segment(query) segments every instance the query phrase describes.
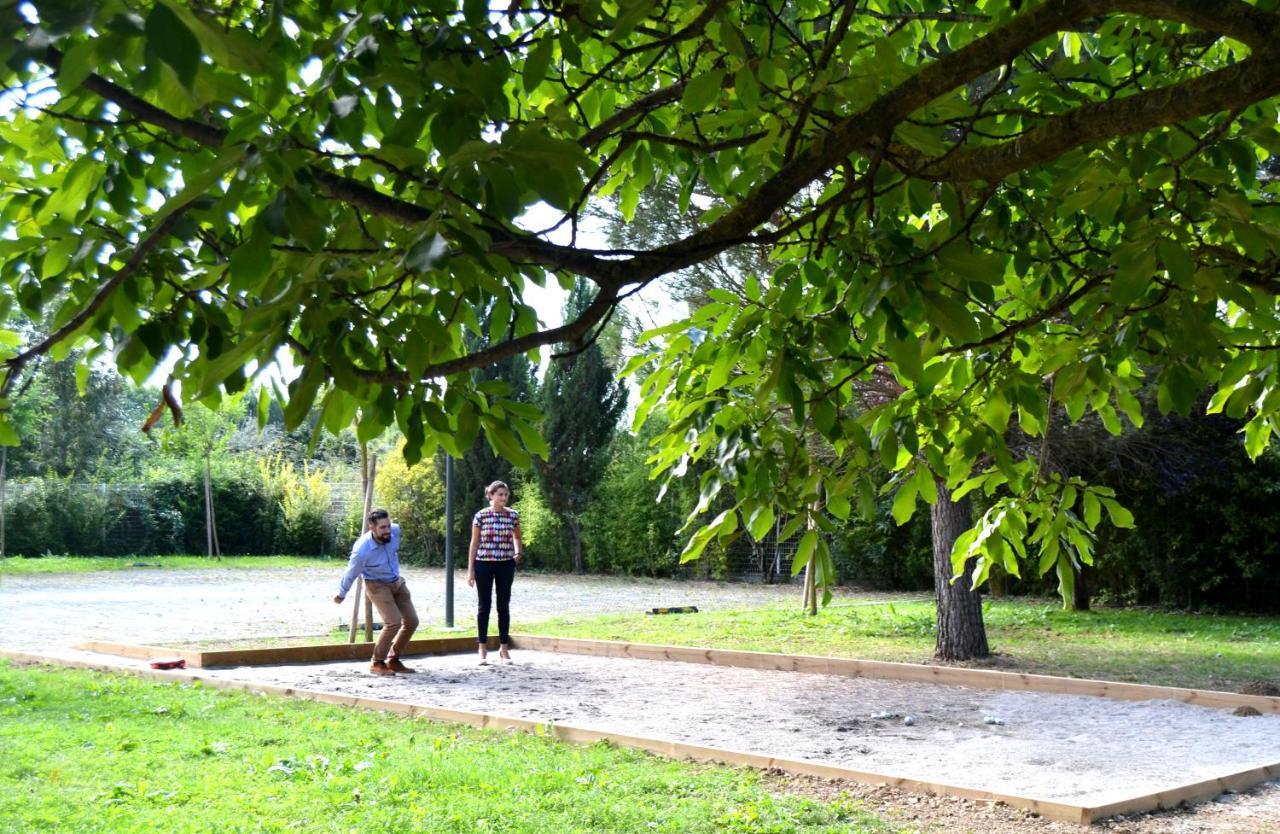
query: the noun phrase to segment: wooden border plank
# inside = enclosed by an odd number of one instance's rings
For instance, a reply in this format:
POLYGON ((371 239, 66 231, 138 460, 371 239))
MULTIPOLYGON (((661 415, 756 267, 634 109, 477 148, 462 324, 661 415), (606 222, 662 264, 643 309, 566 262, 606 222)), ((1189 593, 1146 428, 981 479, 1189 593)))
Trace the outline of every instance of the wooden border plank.
POLYGON ((199 666, 200 653, 187 650, 177 650, 170 648, 141 645, 121 644, 97 641, 89 641, 73 647, 78 650, 144 660, 150 660, 160 658, 180 658, 186 661, 188 666, 199 666))
MULTIPOLYGON (((512 647, 582 655, 696 663, 767 670, 794 671, 1010 691, 1023 691, 1125 700, 1172 700, 1203 707, 1231 709, 1249 705, 1263 713, 1280 714, 1280 697, 1251 695, 1226 692, 933 665, 772 653, 512 634, 512 647)), ((311 646, 215 651, 175 650, 157 647, 91 642, 75 647, 83 650, 144 659, 168 656, 184 657, 189 667, 275 664, 359 659, 369 651, 369 644, 323 644, 311 646)), ((469 651, 476 643, 466 636, 410 641, 406 655, 448 654, 469 651)), ((496 648, 496 638, 490 638, 490 648, 496 648)))
POLYGON ((1084 808, 1084 823, 1090 824, 1098 820, 1119 814, 1142 813, 1158 810, 1172 810, 1182 805, 1211 800, 1228 791, 1240 791, 1280 777, 1280 761, 1146 795, 1129 798, 1101 806, 1084 808))
POLYGON ((1000 671, 905 663, 691 647, 670 646, 529 635, 512 635, 512 647, 573 654, 697 663, 768 670, 795 671, 1009 691, 1020 691, 1107 698, 1115 700, 1173 700, 1197 706, 1225 709, 1250 706, 1264 713, 1280 714, 1280 697, 1248 695, 1235 693, 1000 671))
MULTIPOLYGON (((341 643, 255 649, 210 650, 179 650, 161 647, 91 641, 76 645, 74 649, 137 659, 152 659, 160 657, 183 657, 190 669, 214 666, 244 666, 315 662, 331 660, 356 660, 370 656, 371 643, 341 643)), ((410 641, 406 648, 406 655, 428 655, 461 653, 474 650, 477 641, 471 637, 450 637, 410 641)), ((491 638, 489 647, 497 649, 497 638, 491 638)))

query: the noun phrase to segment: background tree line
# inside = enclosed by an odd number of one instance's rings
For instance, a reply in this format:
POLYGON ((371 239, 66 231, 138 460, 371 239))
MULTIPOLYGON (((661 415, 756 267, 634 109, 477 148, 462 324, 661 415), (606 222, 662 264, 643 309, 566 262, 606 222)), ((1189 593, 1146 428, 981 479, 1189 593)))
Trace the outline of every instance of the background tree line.
MULTIPOLYGON (((95 369, 79 397, 72 358, 44 365, 16 406, 24 443, 8 450, 7 554, 139 555, 204 552, 205 536, 201 486, 203 446, 213 439, 213 486, 222 552, 342 556, 359 523, 352 513, 332 514, 334 490, 357 483, 358 444, 353 432, 322 436, 313 449, 307 429, 285 432, 278 409, 271 409, 261 430, 243 399, 216 413, 193 405, 181 429, 166 425, 149 437, 139 431, 159 392, 134 386, 108 369, 95 369)), ((1280 456, 1272 449, 1251 464, 1242 446, 1238 420, 1198 414, 1164 417, 1115 437, 1096 427, 1055 434, 1058 459, 1115 490, 1136 516, 1133 529, 1108 531, 1098 543, 1096 562, 1083 576, 1091 598, 1105 604, 1280 611, 1280 515, 1274 510, 1280 490, 1280 456)), ((569 521, 552 506, 539 469, 514 467, 480 439, 454 465, 456 543, 463 555, 472 513, 483 505, 483 486, 496 478, 510 482, 524 521, 532 568, 646 576, 728 576, 732 571, 724 551, 713 549, 696 564, 682 568, 677 560, 689 534, 679 532, 699 500, 696 471, 659 500, 660 483, 650 478, 650 441, 662 428, 652 421, 638 433, 618 429, 615 414, 610 438, 598 447, 598 478, 577 486, 580 551, 569 521)), ((858 517, 829 534, 832 553, 840 581, 883 589, 928 591, 934 582, 929 518, 919 515, 899 526, 886 495, 869 521, 858 517)), ((379 496, 406 528, 406 555, 413 564, 443 565, 444 509, 443 458, 407 467, 392 436, 376 447, 379 454, 379 496)), ((540 383, 534 366, 522 355, 484 372, 510 385, 517 400, 536 402, 553 390, 567 409, 582 408, 563 395, 563 381, 540 383)), ((1020 579, 997 571, 991 589, 994 594, 1046 594, 1054 589, 1042 578, 1020 579)), ((623 335, 614 333, 599 349, 618 350, 623 335)))

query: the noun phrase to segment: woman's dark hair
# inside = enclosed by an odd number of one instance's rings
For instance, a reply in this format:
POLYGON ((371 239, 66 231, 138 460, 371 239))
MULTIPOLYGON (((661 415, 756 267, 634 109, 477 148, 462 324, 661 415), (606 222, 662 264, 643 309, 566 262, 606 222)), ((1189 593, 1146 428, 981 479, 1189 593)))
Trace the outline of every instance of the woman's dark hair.
POLYGON ((494 492, 499 489, 506 489, 510 494, 510 489, 506 483, 499 480, 491 483, 485 489, 485 497, 491 497, 494 492))

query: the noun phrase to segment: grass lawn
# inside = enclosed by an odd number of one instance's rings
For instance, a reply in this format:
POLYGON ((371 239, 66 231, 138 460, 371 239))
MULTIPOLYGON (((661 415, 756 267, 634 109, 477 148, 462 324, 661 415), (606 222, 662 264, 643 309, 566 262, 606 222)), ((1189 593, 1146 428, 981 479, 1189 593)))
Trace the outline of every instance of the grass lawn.
MULTIPOLYGON (((1260 680, 1280 683, 1280 619, 1174 613, 1140 609, 1107 609, 1091 612, 1063 612, 1053 602, 998 601, 986 605, 985 620, 994 658, 978 665, 1038 673, 1234 691, 1248 682, 1260 680)), ((548 635, 913 662, 928 662, 936 640, 933 602, 904 602, 867 605, 832 605, 812 618, 794 609, 761 609, 681 615, 615 615, 592 617, 567 616, 512 628, 548 635)))
POLYGON ((476 730, 357 710, 81 671, 0 664, 0 830, 7 832, 363 832, 754 832, 909 832, 866 815, 853 801, 821 802, 769 793, 757 772, 674 762, 601 744, 580 748, 529 734, 476 730))
MULTIPOLYGON (((332 567, 339 564, 339 558, 328 559, 315 557, 310 558, 286 556, 230 556, 215 558, 204 556, 173 555, 169 556, 87 557, 51 556, 36 558, 8 557, 0 560, 0 575, 21 575, 59 573, 83 573, 132 569, 229 569, 262 568, 332 567)), ((341 560, 345 564, 346 557, 342 555, 341 560)))

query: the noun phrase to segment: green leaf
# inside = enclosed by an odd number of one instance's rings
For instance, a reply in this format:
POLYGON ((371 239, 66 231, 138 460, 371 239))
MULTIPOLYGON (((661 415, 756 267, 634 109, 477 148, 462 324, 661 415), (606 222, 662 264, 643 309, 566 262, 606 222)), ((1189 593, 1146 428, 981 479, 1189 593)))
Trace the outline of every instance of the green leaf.
POLYGON ((231 279, 230 288, 232 292, 236 293, 259 287, 264 279, 270 272, 273 265, 272 240, 270 233, 258 224, 247 241, 233 251, 229 260, 228 271, 231 279))
POLYGON ((466 23, 473 27, 479 27, 488 22, 489 9, 487 0, 464 0, 463 5, 464 18, 466 23))
POLYGON ((1083 496, 1084 506, 1084 517, 1086 525, 1091 529, 1096 529, 1101 520, 1101 505, 1099 499, 1091 492, 1086 491, 1083 496))
POLYGON ((681 98, 681 105, 685 112, 692 113, 703 111, 718 98, 724 82, 725 74, 723 70, 710 70, 696 76, 688 82, 681 98))
POLYGON ((1075 571, 1067 554, 1063 553, 1058 556, 1056 563, 1056 571, 1059 581, 1058 590, 1065 606, 1071 604, 1074 597, 1075 579, 1075 571))
POLYGON ((323 360, 313 353, 304 366, 303 373, 289 387, 289 397, 283 413, 286 431, 293 431, 302 425, 314 402, 319 388, 326 378, 323 360))
POLYGON ((898 489, 893 501, 891 509, 891 514, 896 523, 900 526, 906 523, 914 513, 918 491, 918 485, 917 480, 913 477, 903 481, 898 489))
POLYGON ((1172 281, 1179 286, 1185 288, 1191 288, 1196 270, 1196 262, 1186 250, 1174 241, 1169 239, 1163 239, 1157 243, 1157 253, 1172 281))
POLYGON ((171 67, 184 86, 192 88, 203 53, 202 47, 193 33, 167 5, 159 4, 152 8, 146 19, 145 32, 147 51, 171 67))
POLYGON ((487 415, 481 415, 481 422, 484 428, 485 436, 494 452, 509 461, 519 469, 528 469, 532 464, 531 457, 506 424, 487 415))
POLYGON ((236 146, 224 150, 210 162, 205 162, 199 166, 191 165, 198 170, 187 178, 184 188, 177 194, 167 200, 164 204, 151 218, 152 228, 159 226, 173 212, 188 205, 196 198, 206 193, 232 168, 239 164, 245 152, 245 146, 236 146))
POLYGON ((959 242, 944 248, 938 255, 938 259, 948 270, 968 280, 989 284, 995 284, 1002 280, 1008 258, 1003 255, 995 255, 970 250, 959 242))
POLYGON ((761 504, 751 514, 747 526, 750 533, 756 541, 762 541, 773 529, 775 522, 775 515, 772 507, 767 504, 761 504))
POLYGON ((930 323, 934 325, 956 345, 961 345, 979 341, 980 333, 972 315, 964 305, 948 296, 940 294, 925 294, 924 299, 930 323))
POLYGON ((526 448, 533 454, 545 461, 549 459, 551 451, 548 443, 536 427, 520 419, 513 419, 511 423, 526 448))
POLYGON ((755 110, 758 105, 760 96, 760 89, 754 74, 749 67, 744 65, 735 74, 735 90, 740 102, 748 110, 755 110))
POLYGON ((923 366, 921 352, 921 340, 912 338, 900 339, 888 335, 883 343, 886 351, 895 364, 895 369, 902 381, 909 383, 919 381, 923 375, 923 366))
POLYGON ((1173 412, 1183 415, 1190 413, 1202 389, 1202 381, 1197 373, 1181 363, 1173 363, 1167 367, 1161 375, 1157 394, 1159 407, 1166 413, 1173 412))
POLYGON ((553 56, 554 40, 550 37, 542 37, 529 52, 523 71, 522 80, 523 87, 526 92, 532 92, 544 79, 553 56))
POLYGON ((256 414, 257 418, 257 423, 259 430, 264 429, 268 424, 270 417, 270 409, 271 397, 267 385, 260 385, 258 389, 256 414))
POLYGON ((819 540, 817 530, 810 529, 805 532, 800 541, 792 561, 791 572, 792 577, 798 575, 810 561, 817 547, 819 540))
POLYGON ((409 250, 405 255, 402 263, 404 268, 412 272, 421 273, 428 272, 436 266, 448 252, 448 245, 446 240, 439 234, 430 233, 419 239, 409 250))
POLYGON ((36 215, 37 222, 43 225, 58 216, 73 215, 82 209, 97 183, 100 169, 91 155, 83 155, 71 164, 64 174, 56 192, 36 215))
POLYGON ((1106 509, 1112 523, 1116 527, 1126 529, 1132 529, 1134 526, 1134 519, 1132 513, 1124 507, 1117 501, 1111 498, 1101 497, 1100 500, 1106 509))
POLYGON ((1124 248, 1116 254, 1115 261, 1116 271, 1110 285, 1110 293, 1113 301, 1118 305, 1127 306, 1143 296, 1151 285, 1156 269, 1156 261, 1155 254, 1149 246, 1139 244, 1124 248))
POLYGON ((1251 460, 1257 461, 1269 444, 1272 431, 1268 420, 1262 414, 1247 422, 1244 430, 1245 436, 1245 450, 1251 460))
POLYGON ((60 88, 66 93, 70 93, 76 90, 96 68, 98 61, 98 41, 90 40, 76 44, 68 49, 63 56, 57 75, 57 81, 60 88))
POLYGON ((252 34, 244 28, 225 29, 221 26, 207 22, 190 9, 188 4, 171 0, 161 0, 194 35, 216 66, 245 74, 255 74, 282 71, 273 66, 272 53, 263 49, 263 44, 252 34))

